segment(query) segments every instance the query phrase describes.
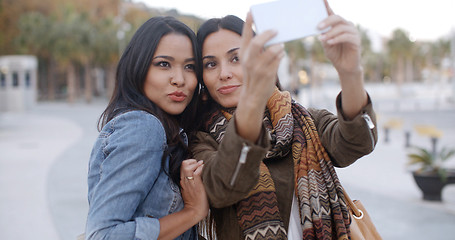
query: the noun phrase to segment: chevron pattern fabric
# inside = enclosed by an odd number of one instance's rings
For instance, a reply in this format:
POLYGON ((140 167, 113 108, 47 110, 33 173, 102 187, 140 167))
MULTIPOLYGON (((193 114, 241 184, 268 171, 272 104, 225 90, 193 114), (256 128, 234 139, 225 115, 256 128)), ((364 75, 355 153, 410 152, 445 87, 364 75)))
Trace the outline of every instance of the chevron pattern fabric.
MULTIPOLYGON (((264 120, 264 124, 271 136, 272 146, 265 158, 273 158, 286 156, 291 150, 294 162, 295 190, 299 205, 301 224, 304 239, 348 239, 350 221, 347 206, 341 185, 328 155, 321 143, 314 122, 306 109, 292 100, 289 92, 280 92, 277 88, 268 102, 264 120)), ((280 216, 273 180, 266 165, 261 163, 259 180, 257 184, 245 198, 236 204, 238 220, 244 235, 244 239, 287 239, 287 234, 280 216)), ((214 112, 206 126, 208 131, 218 142, 222 141, 227 124, 232 115, 233 111, 221 111, 214 112)))

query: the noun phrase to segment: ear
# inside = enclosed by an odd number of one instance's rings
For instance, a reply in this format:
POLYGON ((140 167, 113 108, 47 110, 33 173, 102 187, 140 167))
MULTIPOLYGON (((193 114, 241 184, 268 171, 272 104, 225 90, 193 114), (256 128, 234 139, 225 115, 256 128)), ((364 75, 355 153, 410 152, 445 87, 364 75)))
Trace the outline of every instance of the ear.
POLYGON ((206 101, 209 99, 208 94, 206 91, 203 91, 201 95, 201 100, 205 102, 206 101))

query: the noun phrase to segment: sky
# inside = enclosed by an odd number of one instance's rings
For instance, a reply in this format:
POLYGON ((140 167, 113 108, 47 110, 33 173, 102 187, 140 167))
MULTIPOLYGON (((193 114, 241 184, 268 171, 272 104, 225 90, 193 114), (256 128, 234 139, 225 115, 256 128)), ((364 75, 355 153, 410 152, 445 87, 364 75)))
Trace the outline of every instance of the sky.
MULTIPOLYGON (((432 41, 448 35, 455 31, 455 0, 434 0, 428 1, 416 0, 329 0, 329 3, 336 14, 338 14, 348 20, 360 25, 374 35, 385 37, 389 37, 393 31, 398 28, 402 29, 408 32, 411 39, 425 41, 427 40, 432 41)), ((251 5, 267 2, 271 0, 214 0, 210 1, 194 0, 132 0, 135 2, 143 2, 150 7, 168 9, 176 9, 181 13, 194 15, 202 18, 221 17, 232 14, 244 19, 251 5)))

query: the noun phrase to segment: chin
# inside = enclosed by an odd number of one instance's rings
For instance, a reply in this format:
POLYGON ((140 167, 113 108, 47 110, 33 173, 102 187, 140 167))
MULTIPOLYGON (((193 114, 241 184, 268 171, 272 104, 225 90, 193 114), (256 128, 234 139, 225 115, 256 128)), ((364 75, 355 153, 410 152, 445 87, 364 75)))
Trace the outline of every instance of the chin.
POLYGON ((222 97, 218 96, 218 99, 214 99, 216 102, 225 108, 229 108, 236 107, 238 103, 238 95, 233 95, 235 96, 230 95, 232 96, 224 96, 222 97))
POLYGON ((175 108, 171 109, 162 109, 166 112, 171 115, 178 115, 182 113, 184 113, 182 112, 186 109, 184 108, 175 108))
POLYGON ((222 104, 221 105, 226 108, 230 108, 237 107, 238 102, 237 101, 233 102, 234 101, 228 101, 230 102, 225 102, 222 104))

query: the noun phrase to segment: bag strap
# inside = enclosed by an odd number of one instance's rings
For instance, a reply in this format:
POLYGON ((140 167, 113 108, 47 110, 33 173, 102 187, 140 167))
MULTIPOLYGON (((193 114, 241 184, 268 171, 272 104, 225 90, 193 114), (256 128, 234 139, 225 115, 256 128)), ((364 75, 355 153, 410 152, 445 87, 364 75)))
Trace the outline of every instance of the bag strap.
POLYGON ((346 201, 349 206, 351 211, 354 218, 358 219, 362 219, 364 215, 363 211, 360 210, 351 199, 343 187, 342 189, 343 193, 346 199, 346 201))

